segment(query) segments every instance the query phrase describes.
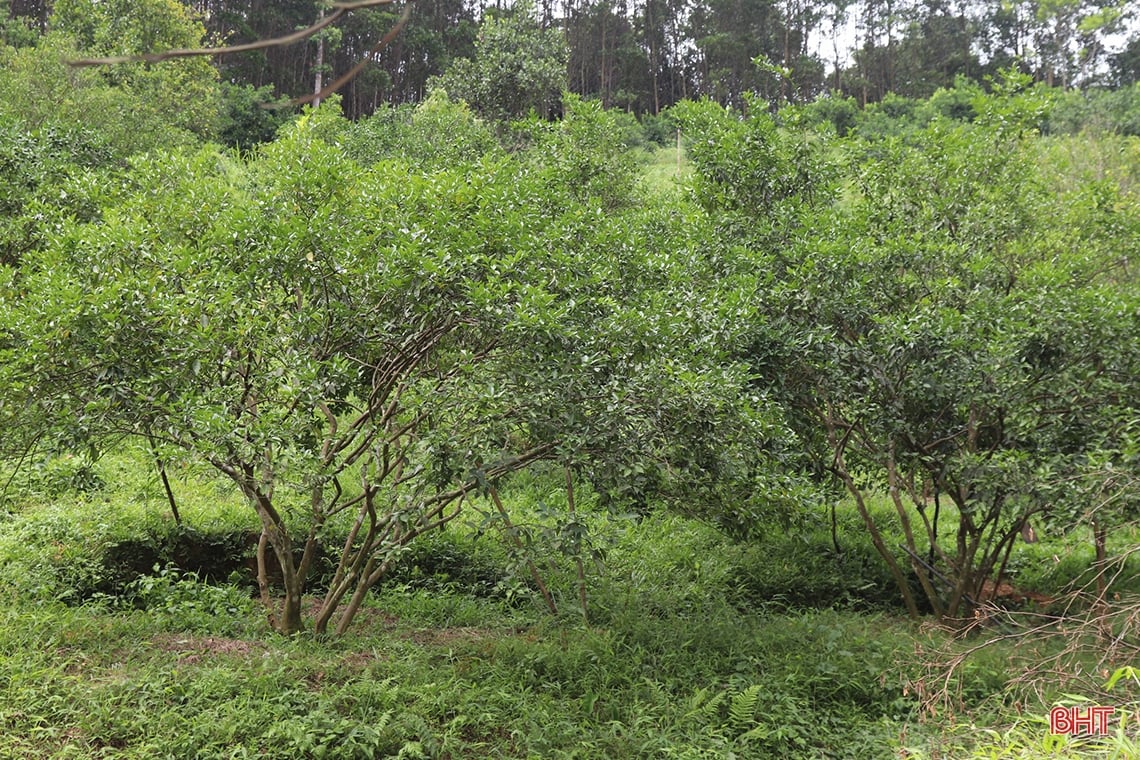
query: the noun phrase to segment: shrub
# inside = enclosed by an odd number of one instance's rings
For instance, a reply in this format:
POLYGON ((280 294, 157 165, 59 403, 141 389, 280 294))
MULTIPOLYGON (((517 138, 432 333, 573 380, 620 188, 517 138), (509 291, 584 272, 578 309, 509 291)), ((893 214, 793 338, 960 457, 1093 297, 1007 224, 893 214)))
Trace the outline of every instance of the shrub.
POLYGON ((146 611, 155 625, 174 630, 233 635, 245 632, 249 621, 254 617, 254 603, 248 589, 233 584, 215 585, 205 583, 195 573, 186 573, 170 565, 163 567, 155 565, 151 574, 137 578, 126 585, 122 602, 146 611))

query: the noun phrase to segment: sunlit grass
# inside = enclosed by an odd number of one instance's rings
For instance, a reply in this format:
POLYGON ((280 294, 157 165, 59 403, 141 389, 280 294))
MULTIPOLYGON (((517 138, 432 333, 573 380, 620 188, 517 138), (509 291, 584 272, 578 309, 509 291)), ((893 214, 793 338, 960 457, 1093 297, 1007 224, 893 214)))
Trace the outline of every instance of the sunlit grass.
POLYGON ((648 154, 642 170, 640 185, 645 191, 660 195, 669 195, 680 191, 693 175, 693 168, 683 149, 675 146, 660 147, 648 154))

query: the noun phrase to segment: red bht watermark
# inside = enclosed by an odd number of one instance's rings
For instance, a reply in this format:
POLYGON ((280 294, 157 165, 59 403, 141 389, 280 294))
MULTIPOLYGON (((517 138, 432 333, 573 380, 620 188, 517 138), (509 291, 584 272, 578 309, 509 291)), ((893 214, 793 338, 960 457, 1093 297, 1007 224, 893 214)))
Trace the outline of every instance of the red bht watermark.
POLYGON ((1058 735, 1075 735, 1079 734, 1098 735, 1104 735, 1108 733, 1108 724, 1115 711, 1114 707, 1108 706, 1070 707, 1056 706, 1049 712, 1050 733, 1058 735))

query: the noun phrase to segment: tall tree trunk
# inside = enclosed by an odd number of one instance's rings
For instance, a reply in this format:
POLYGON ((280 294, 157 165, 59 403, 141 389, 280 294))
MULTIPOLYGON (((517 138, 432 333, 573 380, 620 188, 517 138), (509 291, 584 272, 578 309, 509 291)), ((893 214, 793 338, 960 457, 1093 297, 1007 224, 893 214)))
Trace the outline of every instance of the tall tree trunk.
MULTIPOLYGON (((315 96, 312 102, 313 108, 319 107, 321 101, 319 96, 323 88, 323 73, 325 46, 323 34, 319 34, 317 40, 317 48, 314 69, 315 73, 314 78, 314 88, 313 92, 315 96)), ((318 20, 323 20, 325 15, 323 6, 319 13, 318 20)))

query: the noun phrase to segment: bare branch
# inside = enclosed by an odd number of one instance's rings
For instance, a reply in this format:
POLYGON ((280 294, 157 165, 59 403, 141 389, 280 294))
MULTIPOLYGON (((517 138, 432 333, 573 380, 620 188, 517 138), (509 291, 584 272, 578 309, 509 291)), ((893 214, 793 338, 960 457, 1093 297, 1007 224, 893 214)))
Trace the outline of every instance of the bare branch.
MULTIPOLYGON (((368 51, 365 55, 354 67, 318 92, 291 101, 289 105, 300 105, 320 100, 339 89, 358 75, 370 61, 372 57, 388 46, 402 30, 410 17, 412 5, 407 5, 396 23, 382 39, 368 51)), ((392 2, 392 0, 385 0, 385 2, 392 2)))
POLYGON ((79 59, 68 61, 69 65, 76 67, 84 67, 110 65, 133 62, 155 63, 172 59, 188 57, 214 57, 280 46, 290 45, 308 38, 334 23, 345 15, 359 9, 392 4, 396 0, 359 0, 358 2, 333 4, 334 12, 317 23, 288 35, 238 45, 210 48, 190 48, 174 49, 158 53, 108 57, 79 59))
MULTIPOLYGON (((180 48, 157 53, 69 60, 68 64, 73 67, 85 67, 110 65, 134 62, 155 63, 178 58, 197 57, 218 57, 226 55, 294 44, 311 37, 349 13, 356 10, 393 4, 396 0, 360 0, 353 3, 335 3, 332 7, 335 12, 310 26, 288 35, 238 45, 209 48, 180 48)), ((375 55, 387 47, 403 29, 410 17, 412 6, 409 2, 392 28, 351 69, 317 92, 291 100, 282 104, 263 104, 263 108, 273 109, 318 102, 342 87, 354 78, 365 68, 375 55)))

